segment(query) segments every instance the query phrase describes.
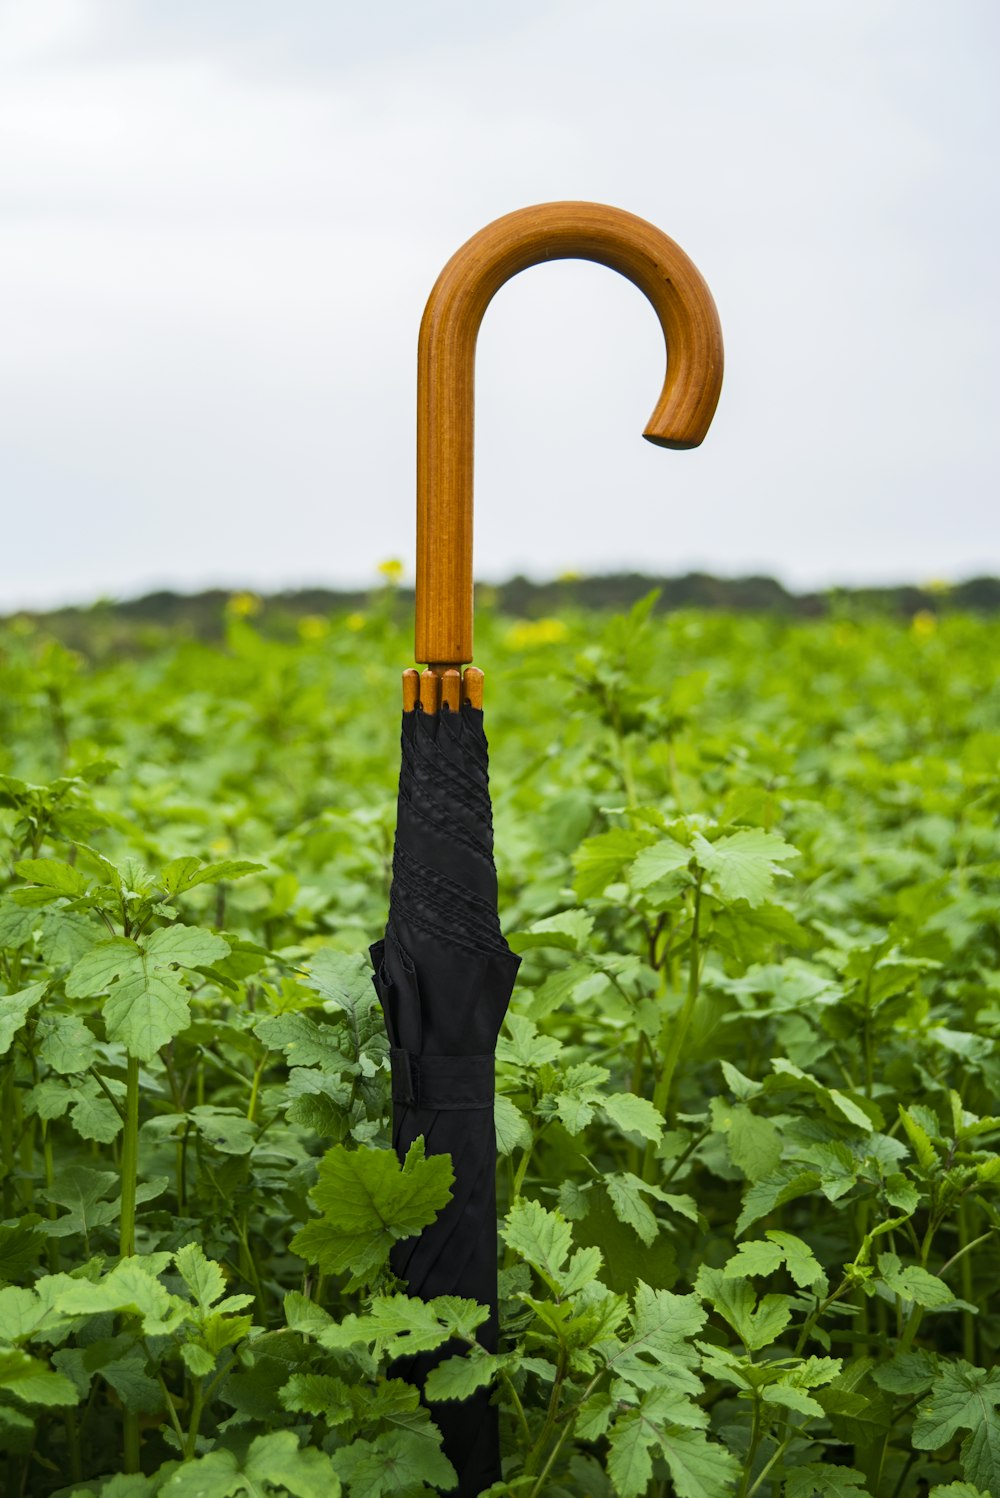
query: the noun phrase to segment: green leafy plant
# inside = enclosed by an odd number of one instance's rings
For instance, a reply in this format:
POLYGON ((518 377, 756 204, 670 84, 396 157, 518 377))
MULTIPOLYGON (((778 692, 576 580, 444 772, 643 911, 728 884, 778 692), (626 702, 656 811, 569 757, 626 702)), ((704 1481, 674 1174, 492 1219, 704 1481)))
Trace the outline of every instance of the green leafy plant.
POLYGON ((476 1339, 487 1309, 460 1298, 412 1299, 388 1268, 391 1245, 421 1231, 450 1199, 452 1163, 416 1143, 401 1163, 390 1147, 388 1046, 365 952, 383 926, 391 865, 398 725, 393 694, 408 645, 393 598, 299 634, 231 608, 213 645, 155 637, 124 653, 95 613, 83 656, 23 622, 0 626, 0 1431, 9 1498, 374 1498, 454 1492, 456 1478, 428 1407, 393 1367, 405 1353, 441 1350, 426 1396, 444 1404, 488 1386, 500 1409, 504 1477, 493 1498, 975 1498, 1000 1494, 997 1282, 1000 1278, 1000 914, 997 903, 1000 740, 996 623, 952 613, 918 630, 878 617, 802 621, 653 612, 653 598, 613 619, 572 610, 530 630, 483 610, 502 919, 523 966, 496 1054, 501 1340, 492 1354, 476 1339))

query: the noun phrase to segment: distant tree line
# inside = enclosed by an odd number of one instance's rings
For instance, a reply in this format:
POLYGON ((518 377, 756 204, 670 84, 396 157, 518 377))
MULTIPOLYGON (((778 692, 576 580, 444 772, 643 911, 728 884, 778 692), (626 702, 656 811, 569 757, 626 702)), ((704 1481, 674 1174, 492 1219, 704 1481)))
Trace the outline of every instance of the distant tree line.
MULTIPOLYGON (((850 612, 909 617, 921 612, 1000 612, 1000 578, 984 576, 953 584, 845 587, 796 594, 771 577, 721 578, 695 571, 676 577, 655 577, 634 572, 589 576, 570 575, 540 583, 518 575, 504 583, 477 586, 477 608, 491 608, 515 618, 540 618, 567 608, 614 611, 625 609, 657 587, 660 591, 656 610, 702 609, 808 617, 850 612)), ((251 598, 255 627, 279 634, 293 631, 301 617, 363 610, 373 602, 373 591, 384 600, 388 589, 383 585, 374 590, 303 589, 258 596, 217 588, 194 594, 160 591, 129 600, 101 600, 88 607, 65 608, 44 613, 20 612, 20 617, 34 620, 71 647, 87 649, 98 633, 109 644, 121 645, 146 632, 170 631, 204 639, 221 638, 234 598, 251 598)), ((396 605, 402 614, 413 606, 412 588, 394 589, 396 605)))

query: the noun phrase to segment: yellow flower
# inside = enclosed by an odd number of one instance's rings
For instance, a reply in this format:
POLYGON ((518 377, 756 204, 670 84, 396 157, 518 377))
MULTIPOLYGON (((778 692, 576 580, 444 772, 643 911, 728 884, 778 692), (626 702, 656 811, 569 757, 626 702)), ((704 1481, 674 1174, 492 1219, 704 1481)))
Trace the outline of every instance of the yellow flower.
POLYGON ((535 621, 521 621, 511 627, 506 636, 506 644, 515 649, 526 649, 559 643, 568 637, 568 629, 565 623, 557 618, 545 618, 535 621))
POLYGON ((330 625, 327 619, 318 615, 310 614, 302 616, 298 622, 298 633, 301 640, 306 641, 317 641, 325 638, 329 631, 330 625))
POLYGON ((399 585, 404 574, 404 563, 399 558, 390 558, 379 563, 377 568, 378 572, 385 580, 388 585, 394 587, 399 585))
POLYGON ((358 632, 364 628, 366 621, 366 616, 360 612, 354 612, 347 616, 345 622, 347 628, 353 632, 358 632))
POLYGON ((952 591, 953 585, 950 581, 938 578, 934 578, 927 581, 923 586, 923 591, 938 596, 946 595, 952 591))
POLYGON ((938 622, 936 614, 927 610, 921 610, 914 614, 911 623, 911 631, 919 638, 926 638, 933 635, 936 631, 938 622))
POLYGON ((260 613, 262 606, 262 602, 258 595, 251 592, 246 591, 232 594, 226 604, 226 612, 228 616, 235 618, 247 618, 252 617, 260 613))
POLYGON ((579 572, 572 570, 567 570, 558 575, 557 581, 561 583, 570 584, 580 581, 582 576, 579 572))

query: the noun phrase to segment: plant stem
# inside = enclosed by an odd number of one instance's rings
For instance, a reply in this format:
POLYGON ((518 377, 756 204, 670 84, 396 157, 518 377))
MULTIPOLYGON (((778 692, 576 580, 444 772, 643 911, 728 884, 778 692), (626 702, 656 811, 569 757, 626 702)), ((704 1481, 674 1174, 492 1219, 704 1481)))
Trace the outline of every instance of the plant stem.
MULTIPOLYGON (((47 1120, 41 1122, 41 1130, 46 1187, 51 1190, 54 1180, 54 1164, 51 1138, 47 1120)), ((56 1237, 48 1240, 47 1257, 50 1273, 54 1274, 60 1272, 61 1262, 59 1242, 56 1237)), ((50 1200, 48 1206, 48 1213, 50 1220, 55 1220, 57 1213, 56 1204, 50 1200)))
POLYGON ((4 1174, 2 1192, 4 1218, 10 1217, 14 1210, 14 1184, 15 1162, 13 1129, 14 1123, 14 1097, 15 1087, 14 1064, 12 1060, 8 1060, 4 1067, 2 1094, 0 1098, 0 1153, 4 1174))
MULTIPOLYGON (((557 1366, 557 1372, 541 1432, 537 1440, 529 1452, 523 1470, 523 1476, 536 1476, 547 1445, 556 1424, 566 1370, 566 1348, 561 1346, 557 1366)), ((537 1483, 531 1497, 539 1490, 537 1483)), ((544 1471, 548 1471, 548 1463, 544 1471)))
POLYGON ((744 1469, 739 1498, 747 1498, 750 1490, 750 1479, 761 1437, 760 1398, 758 1393, 754 1389, 753 1398, 753 1410, 751 1438, 744 1469))
POLYGON ((522 1402, 510 1377, 506 1372, 501 1372, 501 1377, 507 1389, 514 1406, 526 1451, 530 1449, 531 1443, 531 1434, 522 1402))
POLYGON ((196 1453, 198 1436, 203 1405, 203 1380, 199 1378, 193 1381, 193 1392, 188 1433, 185 1445, 185 1460, 192 1460, 196 1453))
POLYGON ((761 1485, 772 1468, 787 1449, 791 1436, 776 1446, 775 1450, 762 1469, 760 1473, 747 1492, 746 1498, 751 1498, 761 1485))
POLYGON ((127 1062, 127 1084, 125 1117, 121 1159, 122 1194, 119 1239, 119 1253, 121 1257, 129 1257, 135 1254, 135 1223, 138 1164, 139 1072, 139 1064, 136 1058, 129 1056, 127 1062))
MULTIPOLYGON (((121 1162, 122 1193, 119 1232, 119 1253, 121 1258, 132 1257, 135 1252, 135 1225, 138 1164, 139 1060, 129 1055, 127 1062, 126 1103, 121 1162)), ((123 1416, 124 1470, 128 1475, 141 1472, 140 1455, 139 1418, 137 1412, 125 1410, 123 1416)))
MULTIPOLYGON (((975 1294, 972 1270, 972 1256, 970 1251, 973 1245, 969 1242, 969 1212, 967 1200, 960 1203, 957 1222, 958 1230, 959 1252, 956 1256, 961 1258, 961 1297, 971 1304, 975 1304, 975 1294)), ((962 1334, 963 1356, 968 1363, 975 1365, 977 1361, 976 1332, 975 1318, 969 1310, 962 1310, 962 1334)))
MULTIPOLYGON (((666 1047, 663 1064, 654 1090, 653 1105, 662 1116, 667 1114, 674 1076, 698 1001, 700 988, 701 945, 700 941, 701 881, 700 875, 694 891, 691 931, 689 941, 689 962, 687 992, 680 1010, 675 1019, 666 1047)), ((641 1178, 647 1183, 651 1182, 655 1173, 655 1146, 651 1141, 646 1147, 641 1178)))
POLYGON ((140 1438, 138 1414, 125 1410, 123 1424, 123 1461, 125 1474, 137 1474, 141 1472, 140 1438))
POLYGON ((78 1483, 82 1481, 83 1473, 79 1433, 75 1410, 69 1409, 64 1416, 64 1420, 70 1469, 70 1475, 73 1482, 78 1483))
POLYGON ((246 1114, 247 1119, 252 1122, 255 1118, 259 1094, 260 1081, 267 1062, 267 1054, 266 1050, 255 1068, 252 1081, 251 1092, 246 1114))

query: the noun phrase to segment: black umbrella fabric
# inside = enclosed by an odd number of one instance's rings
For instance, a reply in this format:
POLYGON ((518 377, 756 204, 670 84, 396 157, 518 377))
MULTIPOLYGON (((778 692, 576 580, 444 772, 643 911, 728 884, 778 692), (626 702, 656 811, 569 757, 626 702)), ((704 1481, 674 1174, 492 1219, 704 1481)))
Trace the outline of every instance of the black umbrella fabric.
MULTIPOLYGON (((400 780, 389 916, 384 940, 371 946, 375 985, 384 1013, 392 1065, 393 1145, 401 1160, 416 1137, 423 1134, 427 1153, 451 1153, 455 1177, 452 1200, 421 1235, 397 1243, 390 1264, 412 1294, 427 1299, 446 1293, 471 1298, 491 1306, 491 1315, 477 1333, 490 1352, 497 1348, 497 1232, 495 1187, 496 1147, 493 1111, 495 1046, 520 962, 505 942, 499 924, 486 739, 482 711, 464 703, 457 709, 403 711, 400 780)), ((458 1498, 472 1498, 501 1477, 497 1417, 485 1388, 467 1400, 429 1405, 444 1438, 444 1449, 459 1475, 458 1498)), ((461 1349, 454 1343, 435 1352, 398 1360, 392 1373, 420 1386, 432 1366, 461 1349)))

